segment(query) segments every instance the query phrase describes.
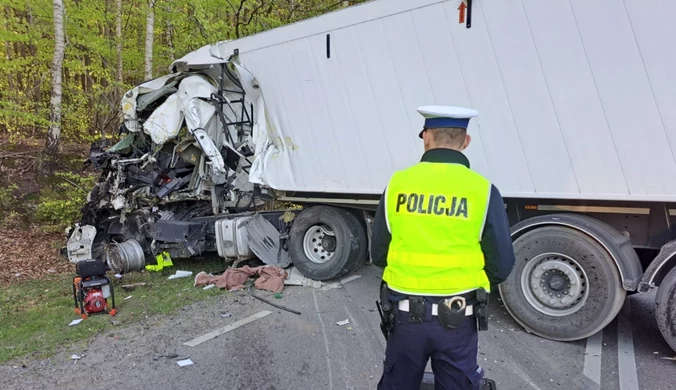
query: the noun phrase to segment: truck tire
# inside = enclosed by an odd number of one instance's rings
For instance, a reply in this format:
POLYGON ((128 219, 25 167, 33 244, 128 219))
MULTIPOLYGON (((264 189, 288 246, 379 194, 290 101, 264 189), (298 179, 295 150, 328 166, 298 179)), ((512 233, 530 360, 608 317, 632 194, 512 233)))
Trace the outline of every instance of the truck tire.
POLYGON ((676 268, 673 268, 665 277, 660 284, 657 291, 655 299, 655 313, 658 326, 664 338, 672 349, 676 352, 676 268))
POLYGON ((302 212, 294 221, 289 234, 289 253, 294 264, 304 276, 317 280, 326 280, 340 277, 355 269, 366 256, 367 244, 366 234, 359 220, 351 213, 342 209, 326 206, 314 206, 302 212))
POLYGON ((622 287, 620 275, 608 252, 595 240, 587 235, 571 228, 559 226, 545 226, 527 232, 514 241, 516 261, 514 269, 506 281, 498 287, 506 308, 514 319, 528 331, 544 338, 561 341, 579 340, 590 336, 601 330, 612 321, 620 310, 627 293, 622 287))

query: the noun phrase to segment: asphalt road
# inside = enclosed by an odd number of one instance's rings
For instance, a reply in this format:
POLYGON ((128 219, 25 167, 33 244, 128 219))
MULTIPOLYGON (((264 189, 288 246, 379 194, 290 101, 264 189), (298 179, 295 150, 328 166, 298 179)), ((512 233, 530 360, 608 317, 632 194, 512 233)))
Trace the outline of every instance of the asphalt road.
MULTIPOLYGON (((385 345, 374 303, 379 285, 380 269, 366 265, 338 288, 285 287, 284 298, 273 301, 302 312, 298 315, 276 309, 241 293, 226 295, 208 304, 202 302, 183 309, 177 315, 155 319, 98 338, 79 349, 65 351, 46 361, 31 363, 25 368, 8 365, 0 367, 0 388, 137 389, 374 389, 380 375, 385 345), (232 324, 240 326, 194 346, 183 345, 189 341, 232 324), (179 367, 172 355, 189 356, 194 365, 179 367), (71 353, 79 353, 83 358, 76 362, 70 359, 71 353), (347 319, 348 325, 335 324, 347 319), (257 313, 263 317, 251 320, 257 313)), ((627 299, 630 312, 621 315, 600 334, 587 340, 565 343, 549 341, 527 333, 515 323, 498 302, 492 301, 489 331, 480 333, 480 363, 500 389, 675 389, 676 362, 660 358, 676 355, 662 339, 652 314, 652 294, 639 294, 627 299)))

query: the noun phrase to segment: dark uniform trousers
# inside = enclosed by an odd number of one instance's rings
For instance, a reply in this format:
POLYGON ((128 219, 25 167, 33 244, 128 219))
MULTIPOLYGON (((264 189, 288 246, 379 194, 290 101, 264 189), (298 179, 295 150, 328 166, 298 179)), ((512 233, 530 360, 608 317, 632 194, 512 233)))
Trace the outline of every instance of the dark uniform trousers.
POLYGON ((430 357, 435 379, 435 390, 449 390, 464 389, 479 390, 484 370, 477 364, 478 344, 478 333, 475 315, 467 316, 465 321, 455 329, 442 327, 436 316, 432 316, 432 305, 425 301, 426 311, 424 322, 416 323, 409 323, 409 313, 397 310, 397 302, 393 302, 395 317, 395 323, 387 343, 383 374, 378 384, 378 390, 419 390, 428 360, 430 357))

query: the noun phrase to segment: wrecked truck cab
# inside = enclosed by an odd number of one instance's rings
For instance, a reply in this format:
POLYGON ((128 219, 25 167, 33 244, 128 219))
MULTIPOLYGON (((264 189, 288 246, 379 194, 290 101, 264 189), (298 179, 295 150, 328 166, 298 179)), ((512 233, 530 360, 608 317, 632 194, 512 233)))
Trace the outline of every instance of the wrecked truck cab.
POLYGON ((343 276, 367 259, 366 226, 361 219, 363 211, 313 206, 312 202, 279 202, 279 192, 269 185, 266 169, 276 153, 286 147, 281 137, 274 134, 275 130, 266 112, 261 90, 252 74, 234 61, 205 60, 205 48, 201 48, 194 66, 188 55, 172 66, 172 73, 138 85, 125 94, 120 104, 123 115, 120 141, 108 147, 100 142, 93 144, 87 161, 100 175, 82 210, 82 220, 74 227, 67 244, 67 256, 73 263, 88 258, 102 258, 114 273, 134 272, 155 263, 158 255, 166 253, 174 259, 197 257, 212 253, 225 259, 237 261, 258 258, 267 264, 282 267, 294 265, 307 277, 319 281, 343 276))

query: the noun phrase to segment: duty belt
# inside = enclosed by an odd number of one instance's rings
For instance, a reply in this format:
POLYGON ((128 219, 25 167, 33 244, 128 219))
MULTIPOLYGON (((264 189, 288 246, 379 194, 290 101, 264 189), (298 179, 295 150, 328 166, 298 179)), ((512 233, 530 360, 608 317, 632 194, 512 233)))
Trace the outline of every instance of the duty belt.
MULTIPOLYGON (((400 311, 409 312, 410 310, 410 302, 407 298, 398 302, 398 308, 400 311)), ((473 309, 473 305, 466 305, 465 308, 465 316, 472 316, 474 313, 473 309)), ((432 316, 438 316, 439 304, 432 304, 432 316)), ((460 297, 453 297, 449 299, 453 304, 461 300, 464 306, 464 298, 460 297)))

